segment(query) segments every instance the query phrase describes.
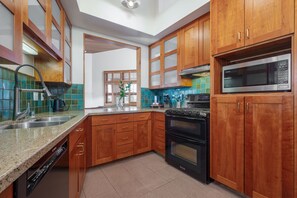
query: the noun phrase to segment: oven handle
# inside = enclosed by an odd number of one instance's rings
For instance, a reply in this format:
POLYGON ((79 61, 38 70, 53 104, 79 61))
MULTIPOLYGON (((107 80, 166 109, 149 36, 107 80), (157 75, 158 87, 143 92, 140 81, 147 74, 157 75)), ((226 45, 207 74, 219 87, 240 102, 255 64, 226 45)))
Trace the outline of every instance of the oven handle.
POLYGON ((207 119, 203 118, 200 118, 186 117, 173 115, 165 114, 166 117, 173 118, 179 118, 191 120, 197 120, 204 121, 207 119))
POLYGON ((166 132, 166 136, 170 136, 174 138, 178 138, 192 143, 205 144, 206 144, 206 141, 200 140, 196 140, 184 137, 184 136, 177 135, 172 133, 166 132))

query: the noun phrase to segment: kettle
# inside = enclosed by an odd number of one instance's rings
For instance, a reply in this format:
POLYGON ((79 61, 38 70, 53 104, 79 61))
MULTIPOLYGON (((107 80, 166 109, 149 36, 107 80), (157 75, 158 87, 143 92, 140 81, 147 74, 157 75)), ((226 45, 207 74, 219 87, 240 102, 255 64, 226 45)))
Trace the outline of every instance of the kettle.
POLYGON ((65 101, 59 98, 55 98, 52 103, 52 106, 53 112, 62 111, 66 111, 70 108, 68 106, 67 108, 65 101))

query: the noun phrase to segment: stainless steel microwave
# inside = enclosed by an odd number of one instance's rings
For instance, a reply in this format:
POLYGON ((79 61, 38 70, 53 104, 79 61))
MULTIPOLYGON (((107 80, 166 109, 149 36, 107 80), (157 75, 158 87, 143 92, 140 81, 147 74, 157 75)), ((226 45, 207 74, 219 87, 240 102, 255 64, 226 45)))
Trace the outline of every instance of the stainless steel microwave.
POLYGON ((291 91, 291 54, 280 55, 241 63, 225 66, 223 67, 222 72, 222 92, 225 93, 248 92, 254 92, 277 91, 291 91))

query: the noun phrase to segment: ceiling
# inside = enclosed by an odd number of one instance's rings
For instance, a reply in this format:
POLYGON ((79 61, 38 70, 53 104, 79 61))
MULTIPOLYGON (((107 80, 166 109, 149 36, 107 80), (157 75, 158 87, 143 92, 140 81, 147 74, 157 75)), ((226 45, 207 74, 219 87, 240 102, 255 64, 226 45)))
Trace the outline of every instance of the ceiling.
POLYGON ((126 40, 141 44, 148 45, 152 44, 166 35, 176 30, 209 11, 209 0, 140 0, 141 4, 140 7, 134 10, 130 10, 122 6, 120 0, 61 0, 62 3, 73 26, 79 27, 87 30, 117 38, 126 40))
POLYGON ((84 41, 85 53, 96 53, 114 50, 120 49, 122 48, 137 49, 137 47, 127 44, 110 40, 108 39, 102 38, 95 36, 89 35, 85 35, 84 41))

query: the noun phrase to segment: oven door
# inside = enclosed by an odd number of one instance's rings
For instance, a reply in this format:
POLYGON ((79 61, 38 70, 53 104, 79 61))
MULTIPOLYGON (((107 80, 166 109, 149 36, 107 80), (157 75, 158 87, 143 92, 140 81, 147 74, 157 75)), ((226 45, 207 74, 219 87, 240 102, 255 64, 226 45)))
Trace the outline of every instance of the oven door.
POLYGON ((208 140, 208 130, 209 126, 208 119, 206 118, 196 118, 180 116, 166 114, 166 131, 177 135, 181 134, 186 137, 193 139, 198 139, 204 141, 208 140))
POLYGON ((193 177, 204 183, 210 183, 209 172, 209 162, 208 147, 206 143, 174 135, 175 134, 166 133, 166 153, 165 158, 167 163, 179 169, 193 177))

